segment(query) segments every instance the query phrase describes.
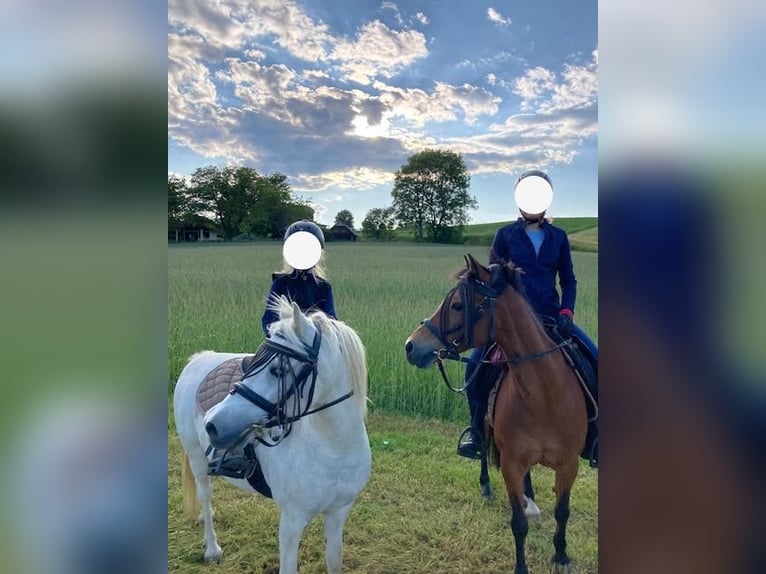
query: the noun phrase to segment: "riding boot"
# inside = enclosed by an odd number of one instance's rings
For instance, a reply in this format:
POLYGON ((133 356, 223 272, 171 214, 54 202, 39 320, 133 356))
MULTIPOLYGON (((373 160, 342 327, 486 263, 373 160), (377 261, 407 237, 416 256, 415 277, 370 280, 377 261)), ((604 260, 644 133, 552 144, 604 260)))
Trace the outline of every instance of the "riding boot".
POLYGON ((484 409, 481 404, 474 402, 470 402, 469 406, 471 413, 471 425, 461 433, 457 450, 457 454, 464 457, 474 459, 480 459, 483 446, 483 427, 484 409))

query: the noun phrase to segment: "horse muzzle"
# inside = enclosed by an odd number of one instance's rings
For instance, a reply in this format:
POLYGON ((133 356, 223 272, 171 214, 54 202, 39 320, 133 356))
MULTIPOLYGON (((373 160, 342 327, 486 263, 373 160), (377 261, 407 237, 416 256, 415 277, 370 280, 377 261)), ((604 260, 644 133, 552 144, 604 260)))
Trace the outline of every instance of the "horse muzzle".
POLYGON ((428 368, 433 365, 436 359, 435 349, 432 346, 420 344, 410 339, 405 342, 405 349, 406 357, 409 363, 419 368, 428 368))

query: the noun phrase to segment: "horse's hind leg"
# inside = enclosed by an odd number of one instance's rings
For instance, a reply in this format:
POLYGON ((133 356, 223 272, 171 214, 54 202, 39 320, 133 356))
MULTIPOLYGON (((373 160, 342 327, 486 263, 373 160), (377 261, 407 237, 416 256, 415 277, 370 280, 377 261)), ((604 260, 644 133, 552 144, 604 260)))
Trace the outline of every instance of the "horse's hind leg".
POLYGON ((197 496, 201 505, 202 515, 202 519, 204 526, 205 551, 204 556, 205 561, 214 562, 221 562, 223 554, 222 550, 218 543, 216 534, 213 525, 212 494, 212 482, 211 478, 207 473, 208 461, 200 447, 199 449, 189 449, 195 452, 189 454, 189 462, 196 484, 197 496))
POLYGON ((574 461, 556 470, 555 479, 555 492, 557 501, 554 513, 557 524, 557 528, 553 538, 555 552, 552 559, 553 565, 553 570, 555 574, 571 572, 570 560, 566 552, 566 528, 570 513, 569 502, 571 489, 578 472, 578 461, 575 457, 574 461))
POLYGON ((324 513, 324 527, 326 542, 326 559, 328 574, 341 574, 342 568, 343 532, 346 521, 353 504, 353 503, 324 513))
MULTIPOLYGON (((488 458, 487 447, 482 447, 480 463, 481 465, 480 472, 480 484, 483 497, 487 500, 492 500, 493 494, 490 482, 488 470, 488 458)), ((487 443, 490 441, 484 441, 487 443)))

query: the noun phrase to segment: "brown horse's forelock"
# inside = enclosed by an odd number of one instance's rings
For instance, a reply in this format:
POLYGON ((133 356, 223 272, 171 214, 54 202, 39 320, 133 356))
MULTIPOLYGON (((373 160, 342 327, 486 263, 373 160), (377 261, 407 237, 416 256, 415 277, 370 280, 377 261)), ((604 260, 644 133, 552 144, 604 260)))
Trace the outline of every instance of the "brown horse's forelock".
MULTIPOLYGON (((523 271, 521 267, 515 265, 512 261, 508 261, 500 259, 497 264, 506 268, 506 274, 505 274, 508 284, 516 291, 526 298, 525 289, 521 277, 523 271)), ((450 275, 450 279, 454 281, 461 281, 465 276, 468 270, 465 266, 450 275)))

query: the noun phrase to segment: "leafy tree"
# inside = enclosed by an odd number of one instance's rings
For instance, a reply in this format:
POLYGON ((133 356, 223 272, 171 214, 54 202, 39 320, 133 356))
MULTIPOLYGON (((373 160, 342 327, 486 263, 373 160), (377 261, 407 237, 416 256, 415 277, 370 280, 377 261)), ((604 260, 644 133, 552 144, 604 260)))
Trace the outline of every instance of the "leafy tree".
POLYGON ((468 210, 477 208, 476 198, 469 195, 470 178, 461 155, 451 151, 426 149, 409 157, 407 162, 395 174, 394 188, 392 192, 394 213, 399 225, 413 227, 417 240, 422 241, 425 234, 431 241, 450 241, 454 236, 454 232, 449 228, 456 227, 461 228, 469 219, 468 210))
POLYGON ((368 211, 366 216, 362 223, 362 232, 367 237, 379 240, 390 240, 393 236, 393 230, 395 222, 394 207, 387 207, 385 208, 374 208, 368 211))
POLYGON ((188 195, 186 182, 183 178, 176 176, 168 176, 168 226, 170 230, 179 227, 185 219, 187 219, 191 211, 190 206, 190 200, 188 195))
POLYGON ((348 210, 344 209, 336 214, 334 224, 343 224, 353 229, 353 217, 352 213, 348 210))
POLYGON ((196 169, 192 174, 190 191, 200 211, 212 212, 223 233, 225 239, 229 240, 240 233, 243 225, 255 203, 258 183, 261 177, 254 169, 246 167, 237 167, 229 166, 221 168, 214 165, 196 169))
POLYGON ((314 211, 306 202, 294 199, 286 176, 278 172, 269 176, 261 176, 257 184, 256 199, 249 220, 249 228, 251 233, 258 236, 277 238, 281 238, 289 225, 293 222, 300 219, 313 219, 314 211))

